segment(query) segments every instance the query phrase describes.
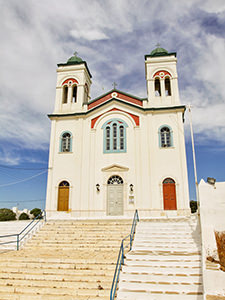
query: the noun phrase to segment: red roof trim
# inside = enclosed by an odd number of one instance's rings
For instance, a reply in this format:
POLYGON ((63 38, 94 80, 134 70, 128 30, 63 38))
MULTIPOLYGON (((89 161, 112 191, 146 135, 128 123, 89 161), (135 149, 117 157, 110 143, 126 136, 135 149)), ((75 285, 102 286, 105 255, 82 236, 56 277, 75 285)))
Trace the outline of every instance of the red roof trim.
POLYGON ((78 81, 77 80, 73 78, 68 78, 70 79, 66 79, 62 84, 62 85, 67 84, 70 86, 71 85, 75 83, 79 84, 78 83, 78 81))
POLYGON ((114 98, 118 98, 122 100, 124 100, 131 103, 136 105, 143 106, 143 105, 142 101, 131 97, 127 95, 125 95, 121 93, 116 91, 117 92, 112 92, 97 100, 93 102, 88 104, 88 109, 91 109, 105 102, 110 99, 114 98), (114 94, 118 94, 116 96, 112 95, 114 94))
POLYGON ((108 112, 113 111, 120 111, 130 115, 133 119, 137 127, 138 125, 139 127, 140 123, 139 116, 137 116, 133 114, 127 112, 116 108, 114 108, 96 117, 91 120, 91 128, 94 128, 94 126, 97 120, 103 115, 108 112))

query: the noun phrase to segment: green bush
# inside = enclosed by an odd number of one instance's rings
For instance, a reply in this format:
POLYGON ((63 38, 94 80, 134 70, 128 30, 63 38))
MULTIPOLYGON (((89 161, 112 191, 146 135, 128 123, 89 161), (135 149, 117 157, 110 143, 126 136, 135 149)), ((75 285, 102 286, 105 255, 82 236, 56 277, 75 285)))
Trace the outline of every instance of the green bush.
POLYGON ((20 220, 29 220, 30 219, 28 215, 29 214, 27 214, 24 212, 20 214, 19 219, 20 220))
POLYGON ((190 203, 191 213, 195 213, 197 210, 197 201, 191 200, 190 203))
MULTIPOLYGON (((35 208, 31 210, 30 213, 31 214, 33 214, 35 219, 42 211, 40 208, 35 208)), ((38 217, 41 218, 41 217, 42 216, 38 217)))
POLYGON ((16 215, 11 209, 3 208, 1 209, 0 210, 0 221, 5 221, 16 220, 16 215))

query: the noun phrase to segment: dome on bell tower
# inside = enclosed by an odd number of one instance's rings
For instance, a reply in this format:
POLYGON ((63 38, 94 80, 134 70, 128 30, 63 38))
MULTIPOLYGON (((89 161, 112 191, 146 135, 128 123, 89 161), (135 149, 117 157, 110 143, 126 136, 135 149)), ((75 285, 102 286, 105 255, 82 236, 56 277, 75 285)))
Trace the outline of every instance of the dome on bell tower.
POLYGON ((82 58, 81 58, 77 56, 77 52, 74 52, 74 55, 67 60, 67 64, 75 64, 83 62, 82 58))
POLYGON ((150 56, 154 57, 157 56, 161 56, 168 55, 168 51, 167 50, 163 48, 158 46, 157 48, 153 50, 150 54, 150 56))

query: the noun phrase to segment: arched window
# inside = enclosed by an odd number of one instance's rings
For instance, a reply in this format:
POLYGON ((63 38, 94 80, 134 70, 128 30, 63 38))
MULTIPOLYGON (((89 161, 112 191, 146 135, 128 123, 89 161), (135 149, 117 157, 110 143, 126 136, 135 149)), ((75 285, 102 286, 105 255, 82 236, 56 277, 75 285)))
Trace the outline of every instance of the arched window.
POLYGON ((160 82, 159 78, 155 78, 155 96, 158 96, 156 97, 161 96, 161 91, 160 82))
POLYGON ((123 120, 119 119, 112 119, 108 121, 102 126, 102 127, 104 131, 103 136, 103 152, 106 153, 111 153, 116 152, 114 153, 121 152, 126 152, 126 127, 128 127, 128 126, 123 120))
POLYGON ((60 182, 59 186, 62 187, 69 187, 69 183, 67 181, 63 181, 61 182, 60 182))
POLYGON ((70 152, 72 151, 71 134, 68 132, 66 132, 62 134, 61 137, 61 152, 70 152))
POLYGON ((64 85, 66 86, 63 86, 63 98, 62 102, 63 104, 67 103, 68 93, 68 86, 64 85))
POLYGON ((116 184, 123 184, 123 180, 120 176, 116 175, 112 175, 114 176, 111 176, 108 180, 107 184, 109 185, 116 184))
POLYGON ((72 88, 72 103, 76 103, 77 101, 77 87, 75 84, 72 88))
POLYGON ((165 82, 165 95, 167 96, 171 96, 171 91, 170 78, 166 77, 165 82))
POLYGON ((159 130, 159 146, 162 147, 169 147, 173 146, 172 133, 172 131, 169 126, 161 126, 159 130))

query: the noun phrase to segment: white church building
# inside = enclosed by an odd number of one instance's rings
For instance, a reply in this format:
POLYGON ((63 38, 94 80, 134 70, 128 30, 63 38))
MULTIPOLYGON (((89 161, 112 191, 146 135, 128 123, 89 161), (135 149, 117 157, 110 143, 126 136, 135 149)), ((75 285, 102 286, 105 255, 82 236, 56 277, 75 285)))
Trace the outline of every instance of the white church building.
POLYGON ((86 63, 75 54, 65 63, 58 64, 55 106, 53 113, 49 115, 51 122, 51 130, 47 192, 46 211, 48 216, 67 212, 70 217, 83 217, 132 216, 136 208, 142 217, 159 216, 190 215, 184 131, 184 120, 185 106, 180 104, 178 85, 177 64, 176 53, 168 53, 164 48, 157 48, 145 57, 145 67, 147 90, 147 98, 141 98, 119 90, 115 88, 94 99, 90 98, 91 74, 86 63))

